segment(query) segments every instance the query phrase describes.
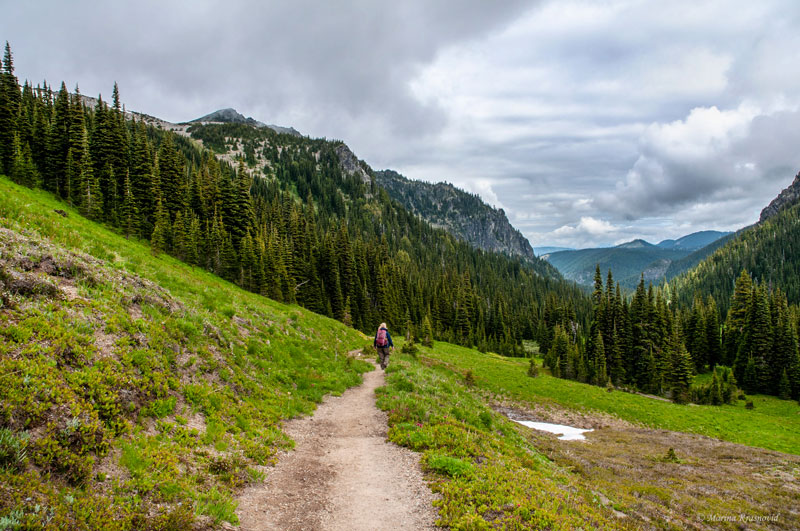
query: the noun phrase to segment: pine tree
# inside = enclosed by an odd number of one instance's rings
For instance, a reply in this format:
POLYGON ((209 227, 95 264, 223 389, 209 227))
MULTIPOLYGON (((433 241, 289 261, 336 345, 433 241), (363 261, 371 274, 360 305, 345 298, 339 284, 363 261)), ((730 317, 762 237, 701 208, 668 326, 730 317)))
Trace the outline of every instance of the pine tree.
POLYGON ((712 369, 722 361, 722 347, 720 339, 720 329, 718 309, 716 303, 713 298, 709 295, 706 302, 705 331, 706 335, 705 342, 708 350, 707 359, 710 368, 712 369))
POLYGON ((688 402, 689 391, 693 375, 693 365, 689 354, 675 331, 671 343, 670 369, 668 377, 668 381, 673 401, 680 403, 684 403, 688 402))
POLYGON ((29 148, 26 144, 26 150, 23 150, 20 144, 19 135, 14 132, 13 141, 11 148, 13 154, 11 168, 8 176, 16 183, 31 187, 35 185, 38 180, 37 173, 32 161, 29 148))
MULTIPOLYGON (((750 393, 762 391, 768 393, 770 382, 770 371, 767 358, 772 347, 772 326, 766 289, 762 286, 752 288, 750 303, 747 309, 747 318, 742 339, 740 343, 740 352, 734 368, 741 367, 741 359, 753 360, 757 382, 756 387, 749 389, 750 393)), ((736 378, 740 378, 739 373, 736 378)))
POLYGON ((14 73, 13 59, 9 43, 6 42, 5 51, 2 63, 2 73, 0 73, 0 172, 11 175, 15 157, 14 146, 14 137, 17 132, 17 120, 21 96, 17 79, 14 73))
POLYGON ((139 233, 139 214, 131 186, 129 174, 126 171, 123 189, 123 200, 120 209, 120 214, 119 216, 124 236, 128 238, 139 233))
POLYGON ((175 218, 172 228, 173 248, 173 254, 178 258, 182 260, 187 261, 189 242, 189 236, 182 211, 176 211, 175 218))
POLYGON ((101 220, 103 216, 103 198, 98 179, 94 173, 91 159, 91 155, 87 151, 83 157, 81 164, 81 169, 80 184, 81 188, 80 209, 82 214, 90 219, 97 220, 101 220))
POLYGON ((594 371, 595 376, 594 383, 599 386, 605 387, 608 379, 607 369, 607 365, 604 342, 598 326, 595 336, 594 344, 595 346, 595 357, 596 363, 594 371))
POLYGON ((54 193, 63 199, 68 199, 67 173, 69 145, 69 135, 70 101, 69 94, 63 81, 61 87, 55 99, 53 106, 53 114, 47 136, 46 144, 47 148, 46 170, 44 174, 44 184, 45 189, 54 193))
MULTIPOLYGON (((605 320, 603 287, 603 283, 599 265, 599 263, 596 267, 594 282, 594 290, 592 294, 593 316, 589 331, 586 352, 587 365, 589 366, 588 377, 591 381, 597 381, 597 376, 596 372, 599 355, 599 346, 602 342, 602 335, 601 331, 605 320), (600 342, 596 341, 599 337, 600 342)), ((605 385, 605 381, 604 383, 599 385, 605 385)), ((604 365, 606 360, 603 360, 604 365)))
POLYGON ((192 216, 187 242, 186 255, 186 261, 193 265, 200 265, 200 242, 202 238, 202 234, 199 220, 196 216, 192 216))
POLYGON ((156 209, 156 219, 154 229, 151 238, 151 247, 153 254, 157 255, 161 252, 166 252, 169 250, 170 232, 170 223, 169 216, 160 199, 159 200, 156 209))
POLYGON ((791 399, 791 387, 787 372, 785 367, 782 372, 778 387, 778 394, 779 398, 786 400, 791 399))
POLYGON ((611 347, 609 351, 610 366, 609 367, 609 376, 615 386, 620 386, 625 380, 626 376, 620 339, 615 326, 612 331, 611 347))
POLYGON ((427 347, 433 347, 433 333, 431 319, 428 313, 423 320, 422 331, 422 344, 427 347))
POLYGON ((720 382, 716 368, 713 371, 711 384, 710 385, 710 393, 709 400, 710 404, 715 405, 720 405, 724 403, 723 401, 722 386, 720 382))
POLYGON ((751 354, 744 364, 744 368, 742 372, 741 383, 742 381, 742 388, 748 393, 752 394, 758 392, 759 388, 759 379, 755 361, 751 354))
POLYGON ((736 281, 733 295, 726 319, 723 349, 722 356, 723 354, 722 364, 728 366, 734 365, 743 335, 747 318, 748 308, 751 298, 752 284, 752 280, 749 274, 743 270, 736 281))

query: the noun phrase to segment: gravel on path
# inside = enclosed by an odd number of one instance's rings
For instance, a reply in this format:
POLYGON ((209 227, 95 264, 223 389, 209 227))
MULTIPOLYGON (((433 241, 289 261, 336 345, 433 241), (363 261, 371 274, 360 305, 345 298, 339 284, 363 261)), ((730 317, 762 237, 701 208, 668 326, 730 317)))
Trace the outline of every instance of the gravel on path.
POLYGON ((283 455, 274 468, 268 469, 265 483, 248 487, 239 499, 238 513, 242 530, 325 530, 338 531, 369 530, 414 530, 435 529, 436 512, 432 505, 434 497, 424 481, 417 454, 387 441, 387 417, 375 406, 375 389, 384 384, 384 372, 378 369, 364 375, 364 384, 347 391, 338 397, 328 397, 312 416, 286 422, 285 430, 296 442, 295 449, 283 455))

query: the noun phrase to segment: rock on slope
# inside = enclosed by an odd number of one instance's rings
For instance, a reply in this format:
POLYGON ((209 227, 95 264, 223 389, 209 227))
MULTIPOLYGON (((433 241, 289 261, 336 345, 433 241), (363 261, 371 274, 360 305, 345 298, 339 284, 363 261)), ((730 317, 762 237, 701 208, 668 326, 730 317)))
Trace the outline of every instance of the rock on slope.
POLYGON ((793 205, 800 201, 800 173, 798 173, 791 184, 780 193, 775 199, 771 201, 769 205, 763 209, 760 215, 759 223, 760 223, 771 217, 775 216, 780 210, 793 205))

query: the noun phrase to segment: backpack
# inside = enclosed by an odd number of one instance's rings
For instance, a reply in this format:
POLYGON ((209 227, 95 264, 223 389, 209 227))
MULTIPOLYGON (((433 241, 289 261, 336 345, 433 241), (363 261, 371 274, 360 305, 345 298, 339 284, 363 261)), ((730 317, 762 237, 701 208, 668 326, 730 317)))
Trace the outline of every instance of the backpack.
POLYGON ((379 347, 384 347, 388 344, 387 335, 387 330, 384 328, 380 328, 377 333, 376 344, 379 347))

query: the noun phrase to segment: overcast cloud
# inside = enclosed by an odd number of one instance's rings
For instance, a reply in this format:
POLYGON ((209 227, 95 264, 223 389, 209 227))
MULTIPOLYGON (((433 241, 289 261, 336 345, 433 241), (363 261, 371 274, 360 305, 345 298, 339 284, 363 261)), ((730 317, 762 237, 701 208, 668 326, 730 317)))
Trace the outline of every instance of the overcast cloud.
POLYGON ((398 1, 272 1, 4 2, 0 38, 11 42, 19 78, 80 86, 82 93, 107 97, 116 79, 127 107, 173 121, 185 121, 227 106, 266 122, 292 126, 307 135, 341 139, 376 169, 392 168, 414 179, 446 180, 474 192, 505 211, 533 245, 593 246, 617 243, 639 237, 655 242, 704 229, 732 230, 755 222, 761 209, 800 171, 800 4, 793 0, 733 1, 502 1, 398 1))

